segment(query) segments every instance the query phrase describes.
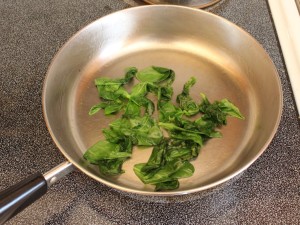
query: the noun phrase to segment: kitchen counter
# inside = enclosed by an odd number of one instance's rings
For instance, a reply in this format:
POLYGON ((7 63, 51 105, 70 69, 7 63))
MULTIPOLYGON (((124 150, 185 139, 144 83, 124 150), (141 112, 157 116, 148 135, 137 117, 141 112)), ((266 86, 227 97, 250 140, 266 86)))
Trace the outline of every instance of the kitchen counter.
MULTIPOLYGON (((146 197, 120 192, 97 182, 80 172, 75 171, 51 187, 47 194, 12 219, 6 224, 167 224, 300 224, 300 124, 290 83, 268 5, 266 0, 223 0, 217 4, 206 9, 231 21, 247 31, 262 44, 274 62, 282 83, 284 101, 282 119, 278 130, 272 142, 262 156, 244 172, 235 178, 211 190, 194 194, 169 198, 165 197, 146 197)), ((59 49, 73 34, 86 25, 104 15, 142 3, 134 0, 79 0, 75 1, 65 0, 34 0, 19 1, 0 1, 0 134, 0 189, 4 189, 37 171, 45 172, 64 161, 64 158, 53 142, 44 123, 41 102, 43 82, 48 67, 54 55, 59 49)))

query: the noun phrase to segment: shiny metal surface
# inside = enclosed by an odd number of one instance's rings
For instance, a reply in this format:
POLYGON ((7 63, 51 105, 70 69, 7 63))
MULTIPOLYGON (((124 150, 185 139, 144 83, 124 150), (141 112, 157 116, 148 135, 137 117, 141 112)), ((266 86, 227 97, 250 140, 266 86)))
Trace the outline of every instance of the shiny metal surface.
POLYGON ((47 183, 48 188, 49 187, 51 186, 59 180, 74 170, 74 168, 73 164, 67 161, 60 164, 54 168, 49 171, 48 171, 44 174, 43 175, 47 183))
POLYGON ((142 0, 150 4, 169 4, 185 6, 198 8, 202 8, 207 7, 216 3, 220 1, 221 0, 142 0))
POLYGON ((168 6, 158 5, 132 8, 117 12, 99 19, 81 30, 68 41, 54 58, 49 68, 44 85, 43 94, 43 105, 45 120, 53 139, 66 158, 80 170, 96 180, 119 190, 148 195, 181 195, 208 189, 224 182, 240 173, 252 164, 263 152, 271 141, 277 129, 280 119, 282 107, 282 94, 280 81, 275 67, 264 49, 247 33, 232 23, 220 17, 200 10, 178 6, 168 6), (90 117, 88 113, 91 106, 99 101, 97 91, 93 82, 96 77, 103 76, 117 77, 124 73, 124 67, 135 66, 141 69, 150 65, 154 65, 172 68, 177 76, 174 85, 175 94, 181 91, 183 83, 188 80, 190 76, 196 76, 198 83, 193 87, 192 94, 194 98, 200 100, 199 92, 205 93, 210 100, 228 98, 239 107, 247 120, 229 119, 227 126, 221 129, 224 138, 210 140, 202 149, 198 158, 192 162, 196 170, 193 176, 182 180, 178 190, 166 192, 153 192, 153 186, 144 185, 135 175, 132 169, 134 164, 147 161, 152 149, 134 149, 132 158, 124 164, 125 173, 117 177, 106 177, 99 174, 98 168, 90 165, 83 160, 82 156, 87 148, 103 137, 101 129, 107 126, 115 117, 104 117, 102 112, 90 117))

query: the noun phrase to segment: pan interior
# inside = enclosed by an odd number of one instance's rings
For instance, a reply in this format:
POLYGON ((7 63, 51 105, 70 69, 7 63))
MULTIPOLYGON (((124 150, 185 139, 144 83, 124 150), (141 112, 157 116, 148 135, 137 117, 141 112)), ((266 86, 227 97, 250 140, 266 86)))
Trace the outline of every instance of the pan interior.
MULTIPOLYGON (((150 65, 154 65, 172 68, 176 74, 176 79, 173 86, 175 96, 181 91, 184 83, 192 76, 197 77, 197 83, 192 90, 191 95, 200 102, 200 92, 204 93, 212 100, 227 98, 236 104, 247 118, 244 122, 236 119, 229 119, 227 126, 221 129, 224 138, 210 140, 203 148, 198 158, 193 163, 196 169, 194 176, 181 182, 181 188, 185 189, 198 186, 218 177, 222 174, 235 163, 235 159, 239 157, 243 152, 245 143, 248 142, 253 132, 256 113, 255 101, 251 87, 247 86, 247 82, 238 71, 231 71, 221 65, 217 62, 211 61, 211 58, 186 52, 182 49, 155 49, 155 46, 150 46, 151 50, 146 50, 134 51, 120 57, 116 58, 102 66, 100 59, 96 59, 88 65, 82 73, 77 84, 70 95, 75 97, 70 105, 68 117, 73 121, 74 125, 71 131, 78 146, 80 151, 78 154, 83 154, 88 147, 100 140, 105 140, 100 129, 108 127, 109 123, 121 115, 105 117, 102 111, 93 116, 89 116, 88 112, 91 106, 100 102, 93 80, 100 76, 116 77, 124 75, 124 68, 135 66, 140 69, 144 68, 150 65)), ((139 163, 147 161, 151 153, 151 148, 134 148, 132 159, 126 162, 123 167, 127 172, 117 178, 109 179, 113 182, 119 183, 141 189, 145 188, 133 172, 133 165, 139 163)), ((98 169, 95 167, 94 172, 97 173, 98 169)), ((147 188, 151 189, 151 185, 147 188)))
POLYGON ((182 7, 169 6, 166 12, 166 6, 147 6, 118 12, 103 18, 86 27, 72 38, 57 55, 50 66, 44 88, 44 106, 45 116, 51 135, 64 155, 81 170, 98 181, 119 189, 144 194, 153 194, 153 186, 143 184, 136 176, 133 171, 133 166, 137 163, 146 162, 151 154, 151 148, 135 148, 131 159, 126 162, 123 167, 126 172, 118 177, 105 177, 100 174, 97 167, 90 165, 81 158, 86 149, 98 141, 104 139, 101 130, 105 127, 119 115, 105 117, 102 111, 93 116, 88 115, 89 108, 100 101, 94 83, 94 79, 101 76, 110 77, 119 77, 123 75, 125 68, 134 66, 140 69, 153 65, 171 68, 176 72, 176 78, 174 84, 174 96, 181 92, 184 83, 193 75, 198 81, 191 91, 192 97, 200 102, 200 92, 205 93, 211 101, 227 98, 237 105, 246 119, 240 120, 229 118, 228 125, 220 129, 224 137, 217 139, 210 139, 202 149, 197 159, 192 162, 196 170, 192 177, 180 180, 180 188, 172 192, 164 192, 159 195, 179 194, 188 193, 209 188, 226 180, 240 172, 252 163, 263 151, 269 143, 277 127, 281 108, 281 96, 279 80, 273 65, 267 55, 254 39, 234 25, 210 14, 182 7), (177 22, 179 14, 189 22, 184 24, 177 22), (266 97, 273 95, 272 99, 266 97), (153 13, 158 16, 153 18, 153 13))

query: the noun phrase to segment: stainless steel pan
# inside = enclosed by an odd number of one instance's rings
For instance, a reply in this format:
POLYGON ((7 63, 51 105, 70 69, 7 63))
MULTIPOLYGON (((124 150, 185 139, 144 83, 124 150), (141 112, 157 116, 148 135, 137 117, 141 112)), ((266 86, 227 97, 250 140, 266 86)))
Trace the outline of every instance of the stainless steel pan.
POLYGON ((199 10, 177 6, 168 6, 146 6, 127 9, 104 17, 88 25, 71 38, 56 55, 50 66, 44 83, 43 96, 44 117, 50 133, 57 146, 68 161, 44 175, 39 174, 26 181, 1 193, 1 216, 3 221, 44 193, 50 185, 75 167, 94 179, 119 190, 138 194, 166 196, 181 195, 205 190, 226 181, 240 173, 252 164, 263 152, 271 141, 279 124, 282 107, 282 94, 280 81, 276 69, 268 55, 255 39, 234 24, 218 16, 199 10), (198 82, 193 88, 192 97, 199 98, 199 92, 205 93, 211 100, 227 98, 237 105, 246 118, 244 121, 229 119, 227 127, 222 128, 223 138, 210 140, 202 150, 198 158, 193 162, 196 172, 191 178, 182 179, 179 190, 164 192, 154 192, 152 186, 144 185, 134 174, 132 168, 134 164, 147 161, 152 149, 134 149, 133 157, 124 164, 125 173, 117 177, 106 177, 99 174, 98 168, 88 164, 82 157, 87 148, 102 138, 101 129, 108 126, 110 121, 100 113, 89 117, 88 112, 91 106, 99 101, 96 88, 93 81, 96 77, 105 76, 117 77, 124 73, 124 68, 131 66, 141 68, 154 65, 172 68, 177 76, 174 85, 175 93, 181 91, 183 83, 191 76, 195 76, 198 82))
POLYGON ((150 4, 169 4, 185 6, 199 8, 204 8, 214 4, 220 1, 221 0, 142 0, 150 4))

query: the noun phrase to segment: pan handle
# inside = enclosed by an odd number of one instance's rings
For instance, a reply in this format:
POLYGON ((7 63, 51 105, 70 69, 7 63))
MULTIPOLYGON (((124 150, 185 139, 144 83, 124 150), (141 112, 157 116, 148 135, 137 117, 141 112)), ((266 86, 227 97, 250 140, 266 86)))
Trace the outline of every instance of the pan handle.
POLYGON ((16 184, 0 192, 0 224, 2 224, 6 221, 14 216, 20 212, 47 192, 48 188, 52 185, 57 181, 69 173, 74 170, 73 164, 69 162, 64 162, 62 163, 46 173, 44 175, 39 172, 30 176, 16 184))

